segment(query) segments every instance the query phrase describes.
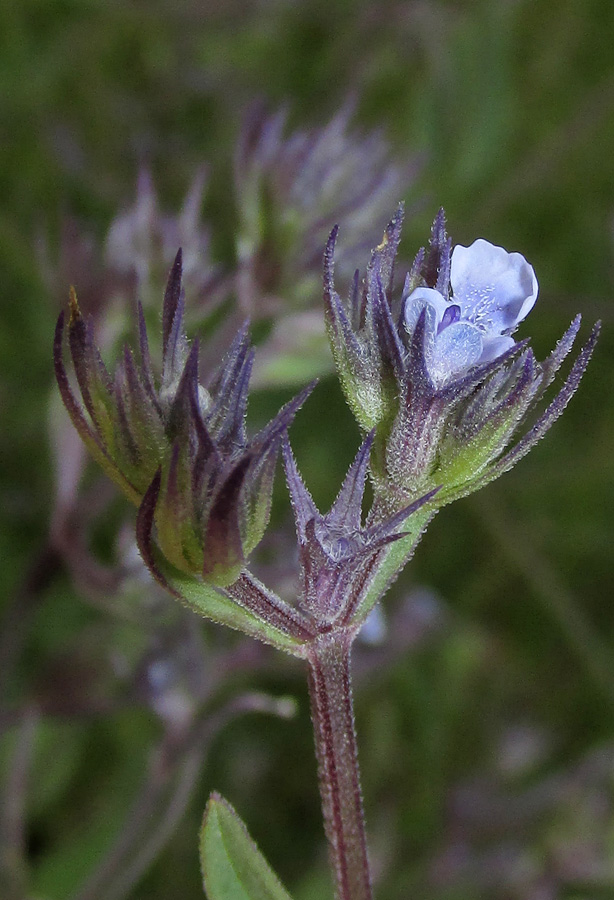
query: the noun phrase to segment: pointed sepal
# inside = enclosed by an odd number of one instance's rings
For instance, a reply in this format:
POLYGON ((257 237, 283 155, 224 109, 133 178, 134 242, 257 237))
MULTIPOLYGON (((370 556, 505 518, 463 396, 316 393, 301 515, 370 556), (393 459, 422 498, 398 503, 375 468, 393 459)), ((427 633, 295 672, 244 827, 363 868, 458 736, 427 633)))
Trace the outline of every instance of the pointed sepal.
POLYGON ((362 526, 362 504, 369 464, 369 460, 374 438, 374 431, 368 434, 358 451, 347 473, 338 495, 326 517, 327 522, 331 527, 341 529, 359 531, 362 526))
POLYGON ((269 519, 276 462, 282 435, 315 385, 311 384, 290 401, 251 441, 245 427, 249 382, 254 352, 250 345, 247 324, 240 328, 208 391, 199 382, 199 340, 189 343, 184 328, 184 297, 182 285, 182 253, 178 251, 165 290, 162 320, 163 358, 161 379, 158 386, 152 367, 143 311, 138 305, 138 354, 126 347, 112 375, 107 371, 94 340, 93 326, 84 320, 73 290, 67 329, 64 314, 59 317, 54 344, 55 371, 62 398, 78 431, 96 459, 146 517, 151 514, 159 551, 177 571, 226 587, 238 578, 248 556, 262 538, 269 519), (81 402, 75 397, 64 362, 65 331, 81 402))
POLYGON ((407 537, 404 527, 413 514, 430 504, 437 492, 438 487, 406 505, 395 514, 366 527, 362 526, 362 502, 374 434, 370 433, 361 446, 348 471, 338 495, 329 512, 323 515, 318 511, 299 473, 288 439, 284 437, 282 451, 287 481, 295 517, 301 569, 302 589, 299 605, 310 617, 317 629, 328 628, 338 623, 360 626, 353 613, 360 606, 362 597, 378 567, 378 557, 390 545, 407 537))

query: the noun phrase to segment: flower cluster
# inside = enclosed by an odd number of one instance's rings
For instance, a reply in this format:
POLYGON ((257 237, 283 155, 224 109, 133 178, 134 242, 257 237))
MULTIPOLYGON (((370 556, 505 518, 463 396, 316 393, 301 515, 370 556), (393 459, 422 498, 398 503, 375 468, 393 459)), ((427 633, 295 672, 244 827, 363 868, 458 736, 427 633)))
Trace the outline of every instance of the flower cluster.
POLYGON ((296 131, 285 137, 287 115, 285 110, 269 115, 262 104, 254 104, 247 115, 235 155, 235 180, 240 222, 238 248, 242 274, 240 300, 250 315, 261 315, 276 298, 284 300, 280 310, 311 305, 323 247, 331 227, 342 222, 347 241, 338 261, 340 274, 349 279, 370 245, 369 234, 375 221, 385 221, 390 205, 403 195, 415 176, 416 164, 401 166, 392 161, 387 143, 381 133, 357 134, 348 129, 352 111, 349 105, 322 127, 296 131))
POLYGON ((536 443, 568 404, 586 368, 599 331, 597 325, 574 364, 560 391, 531 429, 511 449, 507 449, 519 427, 553 379, 571 349, 581 323, 578 315, 545 362, 538 363, 526 341, 516 342, 511 334, 534 306, 538 288, 533 269, 519 253, 509 253, 480 239, 469 247, 453 247, 446 233, 443 211, 435 218, 428 252, 421 249, 405 281, 400 307, 395 307, 392 297, 393 271, 401 231, 403 212, 401 207, 385 230, 383 242, 374 250, 364 280, 355 279, 346 305, 334 289, 333 259, 337 230, 331 234, 325 257, 325 298, 327 327, 335 361, 348 402, 363 430, 377 432, 371 463, 376 490, 387 509, 401 506, 437 486, 441 486, 435 502, 439 506, 473 491, 508 469, 536 443))
POLYGON ((357 273, 346 305, 333 288, 333 258, 337 229, 333 229, 325 254, 326 321, 335 360, 346 396, 366 437, 328 514, 320 515, 300 477, 285 432, 312 387, 307 387, 250 440, 244 426, 253 356, 245 326, 240 328, 220 369, 207 389, 199 381, 199 342, 189 343, 185 332, 181 250, 176 256, 165 291, 162 319, 162 367, 158 378, 153 371, 143 310, 140 304, 138 354, 127 347, 112 377, 95 343, 92 323, 84 320, 73 292, 67 329, 61 314, 56 331, 55 366, 62 397, 73 422, 94 457, 138 508, 137 538, 143 559, 159 582, 202 614, 236 627, 300 656, 316 637, 339 628, 354 636, 377 600, 408 559, 437 508, 491 481, 529 450, 564 409, 585 371, 598 333, 597 325, 557 395, 531 429, 508 450, 516 431, 551 382, 572 346, 581 322, 578 316, 548 358, 539 364, 525 340, 517 343, 511 335, 536 302, 538 281, 524 257, 482 241, 452 249, 442 212, 435 219, 429 249, 420 251, 405 281, 399 304, 393 304, 393 272, 403 219, 400 207, 372 256, 362 283, 357 273), (295 516, 303 587, 297 606, 286 603, 258 581, 244 566, 268 524, 275 465, 281 447, 295 516), (363 526, 362 499, 368 470, 374 487, 374 503, 363 526), (65 332, 81 401, 77 398, 64 362, 65 332))
POLYGON ((93 456, 133 503, 154 514, 158 543, 163 555, 176 569, 215 584, 228 584, 237 579, 246 557, 261 538, 268 521, 275 465, 281 438, 310 388, 288 403, 272 421, 250 441, 247 436, 245 422, 249 380, 253 359, 246 328, 240 330, 208 391, 199 382, 198 341, 190 347, 184 329, 184 294, 182 288, 182 258, 180 250, 172 268, 165 293, 162 320, 163 365, 159 382, 153 373, 143 312, 139 303, 139 350, 137 358, 127 346, 112 378, 95 344, 92 323, 84 320, 73 291, 67 331, 70 354, 83 406, 74 394, 63 359, 64 313, 59 317, 55 341, 55 370, 61 394, 73 422, 93 456))

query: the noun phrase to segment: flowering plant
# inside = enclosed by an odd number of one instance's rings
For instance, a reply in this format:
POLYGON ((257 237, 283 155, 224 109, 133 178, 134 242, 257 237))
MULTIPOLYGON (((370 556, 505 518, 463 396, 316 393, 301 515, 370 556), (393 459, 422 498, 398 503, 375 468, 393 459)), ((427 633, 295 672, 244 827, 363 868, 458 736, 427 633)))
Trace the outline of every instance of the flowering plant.
MULTIPOLYGON (((393 273, 403 217, 400 207, 372 254, 364 279, 356 275, 346 304, 334 288, 333 263, 337 229, 333 229, 324 257, 325 316, 331 347, 345 396, 365 436, 331 509, 325 516, 318 511, 298 471, 286 432, 312 385, 287 404, 254 438, 248 439, 244 422, 253 356, 245 327, 238 332, 223 364, 207 388, 199 382, 199 342, 190 346, 185 333, 181 251, 176 257, 165 292, 162 319, 163 360, 159 378, 153 371, 142 309, 138 309, 138 363, 128 347, 112 379, 73 295, 69 306, 68 343, 81 403, 73 390, 64 361, 64 315, 59 317, 55 345, 56 374, 62 397, 77 430, 98 462, 138 508, 137 537, 143 559, 158 582, 200 614, 235 627, 307 662, 324 819, 338 900, 369 900, 372 895, 353 717, 350 666, 351 647, 371 610, 411 556, 428 522, 440 507, 483 486, 508 469, 534 445, 564 409, 586 369, 599 331, 596 325, 556 396, 521 438, 518 431, 571 350, 581 322, 578 316, 545 361, 538 363, 526 341, 516 342, 512 335, 536 302, 538 280, 525 258, 483 241, 452 249, 442 211, 436 217, 428 250, 420 250, 405 281, 399 303, 394 300, 393 273), (295 604, 283 600, 251 574, 247 564, 268 523, 275 463, 281 449, 295 519, 302 586, 295 604), (363 494, 368 475, 373 485, 373 503, 363 523, 363 494)), ((204 881, 210 900, 288 896, 255 848, 230 805, 214 794, 207 808, 200 842, 204 881)))

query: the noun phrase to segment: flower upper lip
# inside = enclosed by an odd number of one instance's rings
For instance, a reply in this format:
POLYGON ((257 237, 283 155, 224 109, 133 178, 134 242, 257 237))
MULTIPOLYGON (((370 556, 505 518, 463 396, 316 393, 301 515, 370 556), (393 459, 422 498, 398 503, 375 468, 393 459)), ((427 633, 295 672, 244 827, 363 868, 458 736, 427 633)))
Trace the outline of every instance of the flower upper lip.
POLYGON ((537 298, 538 284, 533 268, 519 252, 509 253, 503 248, 494 245, 483 239, 477 239, 468 248, 458 244, 452 252, 450 278, 454 299, 461 307, 461 317, 472 322, 485 331, 497 330, 500 334, 513 329, 529 314, 537 298))
POLYGON ((436 385, 441 386, 461 375, 472 366, 495 359, 515 344, 511 334, 532 309, 538 295, 538 284, 533 268, 520 253, 511 253, 481 238, 468 247, 457 245, 452 252, 450 270, 451 300, 447 301, 441 292, 431 287, 418 287, 406 298, 404 316, 406 329, 413 333, 422 310, 426 308, 425 337, 425 355, 429 374, 436 385))

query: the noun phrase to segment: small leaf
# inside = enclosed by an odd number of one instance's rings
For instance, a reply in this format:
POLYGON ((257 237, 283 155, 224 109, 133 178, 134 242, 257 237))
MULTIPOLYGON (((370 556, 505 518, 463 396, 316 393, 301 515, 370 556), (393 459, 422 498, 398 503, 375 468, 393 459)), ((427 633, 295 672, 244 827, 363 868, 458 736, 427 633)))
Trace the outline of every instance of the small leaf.
POLYGON ((245 826, 232 807, 220 795, 212 793, 205 811, 200 837, 200 854, 204 885, 208 900, 292 900, 275 875, 251 838, 245 826))

